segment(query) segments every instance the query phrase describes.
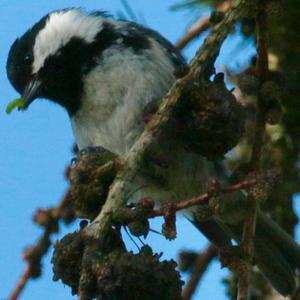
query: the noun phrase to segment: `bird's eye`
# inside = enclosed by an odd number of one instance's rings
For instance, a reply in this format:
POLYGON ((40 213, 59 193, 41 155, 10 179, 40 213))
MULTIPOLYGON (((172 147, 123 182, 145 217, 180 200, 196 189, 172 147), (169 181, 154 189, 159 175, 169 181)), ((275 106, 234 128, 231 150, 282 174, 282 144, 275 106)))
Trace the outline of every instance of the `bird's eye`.
POLYGON ((28 65, 32 63, 33 59, 32 55, 30 54, 26 54, 23 59, 23 62, 28 65))

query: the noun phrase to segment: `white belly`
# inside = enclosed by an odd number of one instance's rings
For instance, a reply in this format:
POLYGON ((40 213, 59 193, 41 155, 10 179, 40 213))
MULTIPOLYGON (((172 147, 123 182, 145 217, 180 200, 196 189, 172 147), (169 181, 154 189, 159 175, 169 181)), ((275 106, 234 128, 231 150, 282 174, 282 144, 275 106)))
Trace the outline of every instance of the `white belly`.
POLYGON ((117 154, 125 154, 144 129, 143 112, 146 104, 154 100, 160 101, 169 89, 175 80, 173 73, 175 68, 172 63, 161 49, 157 49, 146 55, 141 56, 134 53, 132 49, 128 49, 121 51, 117 48, 108 50, 103 53, 101 63, 86 76, 84 90, 85 92, 82 98, 82 104, 79 110, 72 118, 72 125, 78 146, 81 149, 90 146, 101 146, 117 154))

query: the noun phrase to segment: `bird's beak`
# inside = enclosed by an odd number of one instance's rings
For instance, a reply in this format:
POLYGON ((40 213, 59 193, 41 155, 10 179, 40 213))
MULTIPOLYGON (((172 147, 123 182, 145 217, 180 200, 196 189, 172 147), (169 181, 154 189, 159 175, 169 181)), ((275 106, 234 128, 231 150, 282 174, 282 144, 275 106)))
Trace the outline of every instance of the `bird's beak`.
POLYGON ((28 108, 31 103, 40 96, 41 88, 41 82, 39 79, 35 78, 28 83, 23 92, 22 97, 25 101, 25 104, 23 108, 24 109, 28 108))

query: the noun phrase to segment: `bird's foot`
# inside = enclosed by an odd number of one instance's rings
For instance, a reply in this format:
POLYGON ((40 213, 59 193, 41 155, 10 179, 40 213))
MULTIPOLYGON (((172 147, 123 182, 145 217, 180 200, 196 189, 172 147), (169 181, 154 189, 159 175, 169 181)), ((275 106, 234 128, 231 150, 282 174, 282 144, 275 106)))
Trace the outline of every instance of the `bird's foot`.
POLYGON ((108 150, 101 146, 89 146, 84 148, 79 151, 79 155, 77 156, 79 156, 92 153, 100 153, 107 152, 108 150))
POLYGON ((108 152, 108 150, 101 146, 89 146, 80 150, 77 156, 72 158, 71 161, 71 166, 77 165, 76 164, 77 162, 80 157, 87 154, 96 153, 101 153, 108 152))

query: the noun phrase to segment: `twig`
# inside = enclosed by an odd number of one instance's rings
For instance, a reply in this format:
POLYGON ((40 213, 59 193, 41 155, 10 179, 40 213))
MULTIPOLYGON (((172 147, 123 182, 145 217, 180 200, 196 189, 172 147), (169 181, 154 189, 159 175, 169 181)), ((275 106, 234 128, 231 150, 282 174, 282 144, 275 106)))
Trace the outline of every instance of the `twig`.
MULTIPOLYGON (((246 259, 246 271, 240 276, 238 284, 238 300, 244 300, 248 299, 248 291, 250 271, 250 266, 253 259, 254 251, 254 241, 256 222, 257 208, 258 204, 255 198, 251 195, 249 195, 247 201, 247 212, 245 216, 244 225, 241 243, 241 249, 246 259)), ((257 75, 260 82, 260 86, 267 80, 268 72, 268 56, 266 39, 267 41, 267 26, 266 21, 267 17, 265 9, 265 1, 258 1, 257 28, 257 50, 258 54, 257 65, 257 75)), ((259 172, 261 167, 261 156, 265 133, 265 113, 263 99, 259 93, 257 103, 257 117, 254 142, 252 150, 252 157, 250 163, 253 172, 259 172)))
POLYGON ((213 65, 219 53, 222 44, 229 33, 234 23, 243 16, 244 10, 244 6, 248 0, 237 0, 225 16, 223 20, 214 27, 210 35, 206 40, 204 45, 193 60, 190 66, 190 71, 187 75, 176 82, 163 100, 161 105, 156 113, 148 124, 144 132, 131 149, 125 159, 125 164, 111 186, 109 194, 105 203, 100 213, 91 224, 85 230, 86 235, 98 239, 104 236, 110 229, 112 225, 112 216, 119 208, 123 207, 131 192, 131 188, 134 178, 137 173, 142 159, 145 152, 162 130, 172 118, 173 112, 180 101, 182 92, 186 84, 195 78, 209 78, 213 70, 213 65))
MULTIPOLYGON (((199 36, 205 31, 210 28, 211 25, 210 20, 210 15, 208 15, 197 21, 194 25, 192 25, 181 39, 177 42, 176 47, 180 50, 181 50, 186 47, 189 43, 199 36)), ((221 12, 225 13, 230 7, 232 3, 232 0, 226 0, 221 3, 217 5, 215 9, 217 12, 221 12)))
POLYGON ((33 247, 27 248, 24 252, 24 258, 27 262, 27 266, 23 274, 8 300, 17 300, 20 296, 26 285, 31 278, 38 278, 41 274, 41 261, 44 256, 48 251, 51 245, 51 241, 50 240, 51 234, 58 232, 58 223, 60 219, 63 219, 66 223, 70 223, 73 219, 74 215, 72 209, 70 209, 71 204, 71 200, 68 193, 58 207, 45 210, 38 209, 34 217, 35 222, 44 227, 45 229, 44 233, 38 241, 33 247))
POLYGON ((20 279, 15 289, 9 299, 10 300, 17 300, 20 296, 26 285, 28 281, 31 277, 31 273, 30 266, 28 265, 24 273, 20 279))
MULTIPOLYGON (((257 57, 256 72, 259 79, 260 86, 266 81, 269 73, 268 64, 267 36, 267 27, 266 20, 267 16, 264 10, 264 1, 261 1, 259 5, 259 11, 257 17, 257 57)), ((255 131, 255 135, 253 147, 252 154, 251 164, 255 170, 260 169, 260 162, 263 140, 264 142, 265 128, 265 123, 264 100, 260 95, 258 95, 257 102, 257 119, 255 131)))
POLYGON ((176 43, 176 47, 180 50, 184 49, 189 43, 199 36, 208 29, 210 28, 210 15, 205 16, 199 20, 191 27, 189 29, 181 39, 176 43))
MULTIPOLYGON (((172 208, 177 211, 182 210, 190 207, 198 205, 203 202, 208 201, 212 195, 208 194, 210 193, 206 193, 202 195, 191 199, 179 202, 172 208)), ((246 189, 256 184, 258 180, 254 179, 250 179, 252 180, 247 180, 242 182, 220 190, 220 193, 223 194, 231 193, 239 190, 246 189)), ((152 218, 159 216, 164 216, 165 214, 165 210, 163 209, 157 209, 159 210, 154 210, 150 216, 152 218)))
POLYGON ((191 277, 183 291, 182 296, 183 300, 188 300, 192 299, 192 297, 197 287, 199 282, 204 274, 206 272, 207 268, 211 262, 217 255, 217 247, 211 244, 204 251, 200 253, 199 254, 195 263, 194 270, 191 277))
POLYGON ((46 230, 35 246, 26 249, 24 253, 24 258, 28 263, 25 271, 9 299, 10 300, 17 300, 21 294, 29 280, 30 279, 39 277, 41 273, 41 261, 42 257, 46 254, 51 244, 50 239, 50 231, 46 230))

